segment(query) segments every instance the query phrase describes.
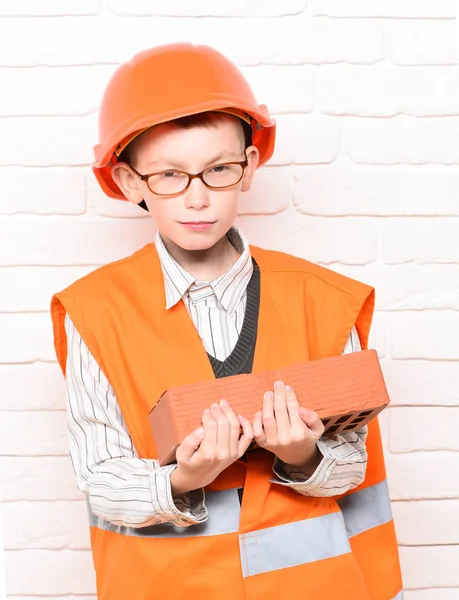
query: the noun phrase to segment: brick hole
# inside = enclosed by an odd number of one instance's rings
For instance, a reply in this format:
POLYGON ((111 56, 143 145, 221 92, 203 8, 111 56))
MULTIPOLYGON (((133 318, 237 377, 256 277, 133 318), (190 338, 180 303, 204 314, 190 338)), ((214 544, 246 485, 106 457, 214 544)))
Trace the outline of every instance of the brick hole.
POLYGON ((353 415, 347 415, 340 417, 336 422, 336 424, 342 424, 348 421, 352 416, 353 415))
POLYGON ((337 431, 339 427, 335 425, 331 426, 331 427, 327 429, 326 433, 328 434, 329 433, 333 433, 337 431))
POLYGON ((370 415, 370 414, 374 411, 370 410, 368 411, 367 411, 359 413, 360 418, 361 417, 365 417, 370 415))

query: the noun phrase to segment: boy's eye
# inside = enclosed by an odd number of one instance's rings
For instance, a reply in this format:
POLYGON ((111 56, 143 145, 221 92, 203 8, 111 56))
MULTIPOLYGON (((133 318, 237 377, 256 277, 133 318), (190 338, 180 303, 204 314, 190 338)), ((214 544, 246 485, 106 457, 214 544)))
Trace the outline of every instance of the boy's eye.
POLYGON ((166 171, 168 172, 164 172, 160 175, 165 178, 171 178, 181 176, 183 176, 183 174, 179 172, 173 171, 166 171))
POLYGON ((229 169, 229 166, 224 164, 220 165, 218 165, 210 169, 210 172, 219 173, 225 172, 225 171, 229 169))

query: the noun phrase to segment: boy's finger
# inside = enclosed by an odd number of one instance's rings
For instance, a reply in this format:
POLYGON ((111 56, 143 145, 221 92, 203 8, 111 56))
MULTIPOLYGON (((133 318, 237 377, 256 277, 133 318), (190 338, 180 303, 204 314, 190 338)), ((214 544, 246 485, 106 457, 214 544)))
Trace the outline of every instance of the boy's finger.
POLYGON ((222 400, 220 403, 221 408, 227 419, 229 423, 229 446, 231 455, 235 455, 238 451, 238 447, 239 439, 240 435, 241 425, 240 421, 229 404, 226 400, 222 400))
POLYGON ((319 438, 321 437, 325 429, 323 424, 316 412, 310 410, 300 406, 299 413, 300 416, 303 421, 314 434, 319 438))
POLYGON ((273 441, 277 439, 277 430, 276 419, 274 413, 274 396, 273 392, 265 392, 263 400, 262 415, 262 419, 263 429, 267 440, 273 441))
POLYGON ((196 430, 184 438, 181 444, 178 448, 176 453, 176 457, 178 461, 189 460, 192 456, 200 446, 204 437, 204 429, 205 428, 201 427, 196 430))
POLYGON ((238 441, 238 455, 241 456, 244 454, 249 447, 253 439, 254 435, 252 426, 250 422, 239 414, 238 419, 242 428, 242 434, 238 441))
POLYGON ((226 450, 229 450, 230 444, 230 425, 228 419, 226 415, 219 404, 215 403, 211 405, 211 414, 215 420, 217 424, 217 432, 216 441, 218 445, 226 450))
POLYGON ((300 406, 298 400, 294 391, 290 386, 286 385, 285 387, 286 391, 286 395, 287 409, 289 416, 290 422, 292 426, 299 426, 303 424, 303 420, 301 418, 299 414, 299 410, 300 406))
POLYGON ((278 381, 274 385, 274 395, 273 406, 276 423, 277 434, 281 434, 286 433, 290 428, 290 420, 287 408, 286 393, 284 382, 278 381))
POLYGON ((253 436, 259 445, 262 446, 266 443, 266 436, 263 427, 262 412, 257 412, 254 417, 252 425, 253 429, 253 436))
POLYGON ((211 448, 215 448, 217 441, 217 428, 218 428, 216 420, 213 417, 209 409, 207 409, 203 412, 202 419, 202 423, 204 431, 204 435, 201 447, 203 450, 211 448))

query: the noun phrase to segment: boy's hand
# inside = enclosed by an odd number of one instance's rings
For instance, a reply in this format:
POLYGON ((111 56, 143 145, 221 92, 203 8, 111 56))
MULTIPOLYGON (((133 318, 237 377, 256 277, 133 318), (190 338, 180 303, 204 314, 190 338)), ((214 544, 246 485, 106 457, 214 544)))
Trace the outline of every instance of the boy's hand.
POLYGON ((213 482, 220 473, 244 454, 253 439, 253 432, 251 423, 240 415, 238 417, 226 401, 222 400, 220 404, 214 404, 202 414, 202 427, 186 437, 176 452, 177 467, 171 475, 171 483, 173 494, 178 495, 203 487, 213 482))
POLYGON ((281 382, 277 382, 274 386, 274 392, 265 392, 262 411, 257 412, 253 420, 253 431, 255 440, 259 446, 272 452, 282 461, 312 474, 322 458, 316 444, 324 432, 324 427, 316 412, 300 407, 294 391, 290 386, 286 386, 281 382))

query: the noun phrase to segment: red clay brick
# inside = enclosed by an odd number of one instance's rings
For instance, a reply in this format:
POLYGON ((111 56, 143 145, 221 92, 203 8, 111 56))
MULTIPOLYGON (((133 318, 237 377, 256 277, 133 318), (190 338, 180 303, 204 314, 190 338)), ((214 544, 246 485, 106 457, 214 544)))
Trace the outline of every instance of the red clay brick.
POLYGON ((275 381, 280 380, 293 388, 301 405, 316 411, 324 423, 328 434, 361 428, 383 410, 390 402, 376 351, 368 350, 340 356, 305 362, 276 370, 265 371, 248 375, 239 375, 171 388, 161 398, 150 414, 150 420, 161 465, 173 463, 176 448, 186 436, 201 425, 201 413, 213 403, 225 398, 236 412, 249 419, 261 408, 264 391, 272 390, 275 381))

